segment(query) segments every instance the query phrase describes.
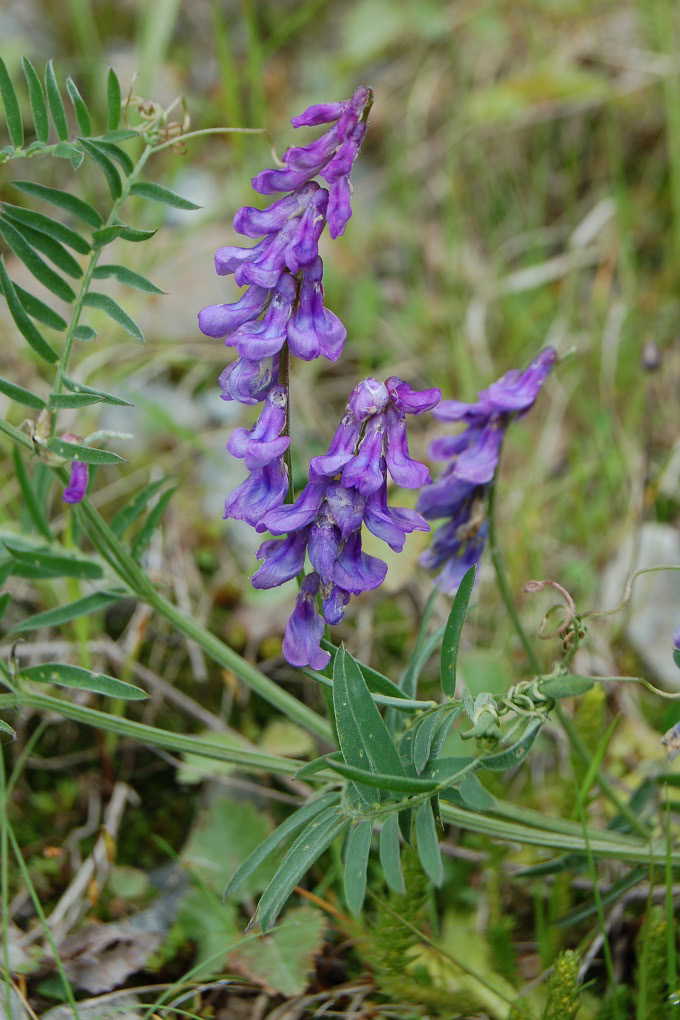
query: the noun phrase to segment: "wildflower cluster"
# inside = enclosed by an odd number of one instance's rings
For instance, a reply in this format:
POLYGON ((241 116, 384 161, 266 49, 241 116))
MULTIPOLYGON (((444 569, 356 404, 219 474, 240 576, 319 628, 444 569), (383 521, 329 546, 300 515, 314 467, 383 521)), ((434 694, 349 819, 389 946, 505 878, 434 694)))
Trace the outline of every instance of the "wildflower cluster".
POLYGON ((477 403, 465 403, 454 400, 443 400, 434 413, 435 417, 444 422, 464 422, 467 427, 460 436, 435 438, 430 448, 430 455, 436 460, 450 461, 436 482, 419 496, 418 509, 427 520, 448 518, 436 533, 431 547, 421 556, 421 564, 432 569, 443 568, 436 582, 447 595, 455 593, 466 571, 481 559, 489 527, 486 511, 489 490, 497 468, 505 430, 513 419, 527 413, 533 405, 545 380, 555 364, 558 354, 548 346, 538 354, 525 371, 512 370, 479 394, 477 403))
POLYGON ((256 528, 283 537, 265 541, 258 551, 258 559, 265 561, 252 578, 255 588, 274 588, 302 572, 307 554, 314 570, 304 580, 285 632, 283 651, 290 664, 324 668, 330 655, 320 647, 324 624, 338 624, 351 595, 379 587, 388 569, 383 561, 362 551, 361 524, 396 551, 402 550, 406 535, 415 530, 430 530, 426 521, 415 511, 387 506, 387 472, 401 486, 416 489, 431 481, 427 466, 410 459, 405 427, 405 414, 419 414, 434 407, 442 396, 437 388, 417 392, 396 376, 383 383, 368 377, 352 391, 345 414, 325 455, 311 458, 308 483, 294 504, 284 504, 270 511, 256 528), (318 595, 323 616, 317 614, 315 606, 318 595))
POLYGON ((236 232, 260 241, 252 247, 226 246, 216 252, 215 265, 218 275, 233 274, 236 284, 248 287, 238 302, 205 307, 199 314, 199 327, 207 336, 225 338, 226 345, 237 349, 239 357, 219 377, 223 399, 249 404, 266 403, 259 420, 247 435, 240 429, 227 446, 234 456, 243 457, 251 475, 227 500, 224 515, 257 525, 265 512, 282 503, 288 489, 288 471, 283 457, 288 446, 287 369, 289 353, 307 362, 321 355, 334 362, 340 356, 347 333, 340 319, 323 306, 323 265, 317 245, 327 223, 331 237, 341 236, 351 215, 350 173, 364 137, 372 90, 361 86, 348 101, 312 106, 292 121, 294 127, 332 124, 319 139, 307 146, 289 148, 284 154, 282 167, 263 171, 252 180, 253 189, 263 195, 290 193, 263 210, 248 206, 238 210, 233 222, 236 232), (312 178, 320 174, 330 187, 322 187, 312 178), (257 443, 257 456, 251 452, 252 442, 257 443))

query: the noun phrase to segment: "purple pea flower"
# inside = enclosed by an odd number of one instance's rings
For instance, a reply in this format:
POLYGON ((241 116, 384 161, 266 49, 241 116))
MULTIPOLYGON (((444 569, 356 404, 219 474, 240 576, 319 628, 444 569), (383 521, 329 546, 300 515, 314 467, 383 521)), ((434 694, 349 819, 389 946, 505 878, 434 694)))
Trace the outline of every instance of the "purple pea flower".
POLYGON ((74 504, 80 503, 84 497, 86 493, 88 482, 88 465, 78 461, 72 461, 71 470, 69 482, 62 495, 62 500, 67 503, 74 504))
POLYGON ((454 400, 443 401, 433 413, 441 421, 465 423, 464 433, 454 437, 440 437, 431 444, 430 453, 436 459, 450 461, 439 478, 419 496, 418 509, 428 521, 446 517, 446 521, 436 532, 431 547, 421 556, 421 564, 431 569, 442 568, 436 583, 446 594, 454 594, 467 570, 481 559, 488 531, 487 502, 490 486, 497 470, 501 446, 507 428, 513 419, 527 413, 533 405, 546 378, 556 363, 557 355, 553 348, 547 347, 538 354, 525 371, 513 370, 479 393, 477 403, 469 404, 454 400))

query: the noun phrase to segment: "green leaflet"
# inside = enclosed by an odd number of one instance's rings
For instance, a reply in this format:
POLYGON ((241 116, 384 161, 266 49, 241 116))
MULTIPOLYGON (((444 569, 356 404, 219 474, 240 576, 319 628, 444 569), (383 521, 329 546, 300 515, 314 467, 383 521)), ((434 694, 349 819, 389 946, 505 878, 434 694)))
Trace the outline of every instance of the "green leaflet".
POLYGON ((77 87, 70 76, 66 80, 66 88, 74 110, 81 134, 88 137, 92 132, 92 127, 90 115, 86 105, 77 87))
POLYGON ((53 66, 52 60, 50 60, 45 69, 45 85, 48 103, 53 122, 59 138, 64 142, 68 137, 68 124, 65 110, 53 66))
POLYGON ((457 659, 460 637, 476 575, 476 565, 468 569, 461 582, 456 593, 445 629, 441 652, 440 669, 442 688, 445 694, 451 697, 455 697, 457 659))
POLYGON ((423 772, 429 760, 434 736, 441 719, 439 712, 434 712, 417 722, 413 739, 412 749, 413 761, 416 771, 419 775, 423 772))
POLYGON ((103 264, 96 267, 92 275, 97 279, 112 277, 121 283, 135 288, 148 293, 159 294, 164 294, 166 293, 150 281, 140 274, 121 265, 113 264, 103 264))
POLYGON ((0 233, 16 256, 24 263, 34 277, 58 297, 69 303, 75 300, 75 294, 69 285, 40 258, 18 230, 8 221, 0 218, 0 233))
POLYGON ((379 851, 381 864, 387 884, 391 890, 399 895, 405 894, 405 886, 403 873, 401 865, 399 839, 399 822, 398 813, 389 815, 385 820, 380 834, 379 851))
POLYGON ((0 732, 6 733, 10 736, 12 740, 15 740, 17 735, 14 729, 8 724, 3 720, 0 719, 0 732))
POLYGON ((98 581, 103 575, 102 568, 98 562, 81 556, 75 556, 65 551, 58 551, 51 547, 38 546, 22 541, 17 537, 3 536, 2 543, 15 561, 10 571, 15 575, 38 578, 60 577, 65 576, 98 581))
POLYGON ((24 138, 23 125, 17 96, 12 82, 4 62, 0 56, 0 97, 3 103, 8 131, 12 145, 17 149, 22 149, 24 138))
POLYGON ((101 227, 103 223, 102 217, 91 205, 79 198, 66 192, 29 181, 11 181, 11 186, 22 192, 30 195, 69 212, 93 228, 101 227))
POLYGON ((19 221, 15 220, 13 216, 4 214, 2 219, 11 222, 13 227, 20 233, 31 247, 45 255, 54 264, 65 273, 78 280, 83 274, 82 268, 70 253, 65 249, 61 243, 47 234, 19 221))
POLYGON ((18 446, 13 447, 13 457, 15 472, 21 491, 23 499, 23 504, 26 508, 30 516, 36 531, 49 541, 53 540, 44 508, 41 503, 31 481, 18 446))
POLYGON ((31 316, 49 327, 58 331, 64 331, 67 327, 67 322, 48 305, 15 283, 13 284, 17 297, 24 310, 31 316))
POLYGON ((29 317, 22 304, 6 271, 2 257, 0 255, 0 285, 12 317, 17 327, 29 344, 42 358, 50 363, 58 362, 58 355, 42 336, 29 317))
POLYGON ((85 152, 102 171, 106 179, 112 199, 117 200, 122 195, 122 184, 119 173, 110 158, 106 155, 94 144, 88 139, 82 137, 78 140, 85 152))
POLYGON ((282 863, 264 892, 258 904, 256 915, 251 924, 259 923, 264 931, 271 927, 284 904, 300 880, 318 858, 347 827, 350 823, 348 818, 343 817, 338 807, 330 806, 323 811, 301 832, 288 851, 282 863))
POLYGON ((53 684, 64 687, 85 690, 127 700, 142 700, 147 698, 147 694, 140 688, 104 674, 98 674, 84 668, 56 662, 47 662, 39 665, 26 667, 20 671, 23 678, 36 683, 53 684))
MULTIPOLYGON (((391 680, 371 667, 359 662, 355 660, 361 671, 368 687, 371 692, 407 700, 407 695, 391 680)), ((331 660, 329 664, 332 668, 334 664, 335 658, 338 648, 328 640, 322 637, 320 646, 331 654, 331 660)))
POLYGON ((492 809, 495 804, 495 799, 483 786, 479 780, 472 772, 468 772, 464 776, 458 789, 465 806, 477 811, 487 811, 492 809))
POLYGON ((97 334, 93 328, 82 324, 75 327, 73 331, 73 335, 75 339, 81 342, 91 342, 96 338, 97 334))
POLYGON ((130 194, 155 201, 176 208, 184 210, 198 210, 200 206, 178 195, 172 191, 158 184, 151 182, 134 182, 130 189, 130 194))
POLYGON ((1 377, 0 378, 0 392, 17 402, 37 410, 42 410, 46 405, 44 400, 30 391, 1 377))
POLYGON ((458 705, 445 713, 440 713, 444 716, 440 721, 434 737, 431 752, 431 758, 435 759, 439 757, 444 746, 447 737, 451 729, 462 713, 463 711, 462 705, 458 705))
POLYGON ((443 879, 443 867, 440 849, 436 831, 435 819, 431 803, 429 800, 421 804, 416 813, 416 822, 415 820, 417 850, 421 863, 426 874, 437 887, 441 886, 443 879))
POLYGON ((297 832, 310 821, 324 810, 337 803, 339 796, 335 793, 327 793, 310 800, 292 814, 257 847, 240 866, 228 883, 223 895, 224 900, 232 896, 242 884, 276 848, 290 836, 297 832))
POLYGON ((30 104, 37 138, 43 142, 47 142, 49 135, 49 125, 47 108, 41 82, 32 64, 26 57, 22 57, 21 63, 28 87, 30 104))
POLYGON ((344 887, 346 903, 352 914, 359 916, 365 896, 368 859, 370 851, 373 826, 373 822, 369 820, 363 820, 353 825, 350 829, 347 840, 344 864, 344 887))
POLYGON ((146 230, 134 228, 119 221, 115 224, 96 230, 93 234, 93 241, 97 247, 103 247, 119 237, 132 242, 141 242, 149 239, 154 236, 157 230, 146 230))
POLYGON ((100 402, 100 398, 94 395, 84 394, 62 393, 57 394, 51 393, 49 402, 52 409, 69 409, 78 408, 100 402))
POLYGON ((126 175, 132 174, 135 165, 129 155, 114 142, 98 138, 96 139, 91 139, 91 143, 97 148, 106 156, 120 165, 126 175))
POLYGON ((144 344, 144 337, 142 332, 136 322, 109 296, 96 292, 88 292, 83 299, 83 304, 103 311, 115 322, 128 332, 134 338, 144 344))
MULTIPOLYGON (((382 790, 387 790, 398 793, 412 794, 431 792, 435 791, 439 784, 439 780, 432 778, 417 778, 403 775, 397 776, 392 774, 380 773, 358 767, 327 757, 325 763, 327 767, 358 784, 382 790)), ((369 805, 374 805, 376 797, 368 799, 369 805)))
POLYGON ((542 725, 544 720, 541 718, 530 721, 526 728, 522 737, 514 745, 503 751, 482 756, 479 760, 479 767, 497 771, 502 771, 520 764, 526 757, 542 725))
POLYGON ((42 213, 3 201, 2 206, 3 214, 15 222, 23 223, 69 246, 81 254, 87 255, 91 249, 89 243, 79 234, 74 230, 58 221, 42 213))
POLYGON ((444 784, 454 782, 467 771, 477 767, 479 759, 471 756, 466 757, 461 756, 459 757, 449 757, 436 759, 431 762, 425 772, 424 779, 436 781, 437 784, 444 784))
POLYGON ((41 627, 58 626, 85 615, 95 612, 112 604, 124 597, 125 593, 105 590, 81 597, 67 604, 56 607, 34 615, 18 624, 12 629, 12 633, 20 633, 29 632, 41 627))
POLYGON ((88 464, 108 464, 125 462, 124 458, 110 451, 78 444, 69 443, 53 436, 46 444, 48 449, 59 456, 72 461, 78 461, 88 464))
POLYGON ((109 132, 114 131, 118 128, 121 114, 121 91, 119 81, 113 68, 109 68, 107 82, 107 128, 109 132))

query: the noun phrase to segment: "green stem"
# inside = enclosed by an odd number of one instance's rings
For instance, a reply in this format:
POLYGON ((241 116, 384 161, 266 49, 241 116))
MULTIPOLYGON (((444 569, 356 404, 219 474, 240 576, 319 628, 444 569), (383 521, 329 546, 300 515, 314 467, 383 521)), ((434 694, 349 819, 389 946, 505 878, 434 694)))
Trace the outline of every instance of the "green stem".
MULTIPOLYGON (((496 577, 498 589, 516 633, 525 651, 534 672, 537 676, 542 673, 541 665, 521 622, 510 589, 505 572, 498 542, 495 520, 495 502, 496 478, 490 486, 488 502, 489 544, 490 554, 496 577)), ((640 820, 629 806, 620 798, 611 785, 598 769, 596 780, 601 791, 609 800, 617 811, 642 838, 649 838, 649 829, 640 820)), ((574 751, 587 766, 591 757, 582 739, 559 705, 556 705, 555 712, 574 751)))
POLYGON ((266 129, 260 128, 243 128, 215 127, 213 128, 207 128, 185 133, 177 136, 167 141, 153 147, 154 154, 189 139, 204 135, 229 134, 256 134, 265 135, 269 141, 269 133, 266 129))

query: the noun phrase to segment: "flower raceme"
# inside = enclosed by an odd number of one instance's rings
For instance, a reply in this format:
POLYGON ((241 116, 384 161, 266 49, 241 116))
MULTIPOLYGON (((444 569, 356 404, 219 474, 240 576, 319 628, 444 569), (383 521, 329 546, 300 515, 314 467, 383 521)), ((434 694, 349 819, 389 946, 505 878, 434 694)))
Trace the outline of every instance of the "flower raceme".
POLYGON ((442 401, 433 413, 440 421, 465 423, 466 429, 460 435, 435 439, 429 448, 433 459, 449 462, 438 479, 420 495, 417 508, 429 520, 448 518, 435 534, 432 545, 421 557, 421 564, 432 569, 442 568, 436 583, 446 594, 454 594, 467 570, 481 559, 489 528, 486 511, 489 490, 497 468, 505 431, 512 420, 527 413, 533 405, 545 380, 556 363, 557 355, 553 348, 547 347, 538 354, 525 371, 511 370, 478 395, 478 402, 469 404, 453 400, 442 401))
MULTIPOLYGON (((388 571, 385 562, 362 551, 361 524, 396 551, 402 550, 406 535, 415 530, 429 531, 429 525, 417 511, 390 507, 387 502, 387 473, 398 485, 416 489, 431 481, 426 466, 410 458, 405 427, 405 414, 419 414, 436 406, 441 396, 439 389, 416 391, 395 376, 381 383, 371 377, 362 381, 351 394, 345 413, 326 454, 311 459, 308 484, 293 504, 280 504, 266 513, 256 528, 279 537, 265 541, 257 552, 262 564, 251 580, 256 588, 273 588, 302 573, 308 555, 313 570, 304 580, 285 631, 283 651, 291 665, 324 668, 330 655, 319 646, 325 623, 339 624, 351 595, 378 588, 388 571), (319 599, 321 615, 315 609, 319 599)), ((239 449, 251 443, 251 457, 258 458, 252 447, 271 443, 264 429, 259 440, 252 435, 239 449)))

